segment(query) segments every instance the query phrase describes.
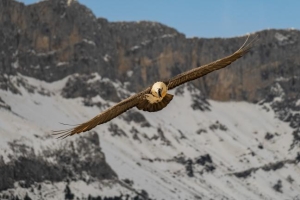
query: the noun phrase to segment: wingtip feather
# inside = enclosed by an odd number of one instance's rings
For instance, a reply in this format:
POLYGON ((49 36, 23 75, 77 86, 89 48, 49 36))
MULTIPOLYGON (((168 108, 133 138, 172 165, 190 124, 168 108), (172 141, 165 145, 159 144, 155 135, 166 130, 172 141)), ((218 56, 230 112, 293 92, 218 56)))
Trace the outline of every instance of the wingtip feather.
POLYGON ((73 129, 66 129, 68 130, 64 130, 52 131, 52 135, 57 136, 58 136, 57 139, 64 139, 69 136, 73 135, 72 133, 73 129))
POLYGON ((252 34, 248 34, 248 35, 245 42, 243 44, 237 51, 237 52, 242 51, 245 53, 249 52, 254 45, 256 41, 257 42, 258 40, 258 34, 255 34, 254 38, 249 42, 248 42, 251 35, 252 34))

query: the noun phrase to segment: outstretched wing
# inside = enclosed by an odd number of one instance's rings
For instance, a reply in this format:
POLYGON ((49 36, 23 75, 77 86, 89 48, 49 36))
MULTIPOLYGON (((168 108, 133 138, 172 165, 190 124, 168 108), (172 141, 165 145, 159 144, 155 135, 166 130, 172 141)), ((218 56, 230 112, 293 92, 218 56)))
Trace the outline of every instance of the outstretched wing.
POLYGON ((111 120, 129 109, 137 105, 138 105, 139 101, 142 99, 145 94, 150 92, 150 87, 143 91, 130 97, 111 107, 106 110, 93 118, 92 119, 77 126, 73 128, 65 130, 53 131, 54 133, 52 134, 57 135, 59 135, 58 139, 59 138, 65 138, 72 135, 77 134, 88 131, 92 129, 98 125, 105 123, 111 120))
POLYGON ((249 52, 256 37, 250 42, 247 45, 247 42, 249 38, 249 35, 248 37, 243 45, 236 52, 231 55, 213 62, 206 65, 195 68, 186 72, 180 74, 172 78, 165 82, 169 90, 187 82, 194 80, 207 74, 211 72, 225 67, 229 65, 236 60, 240 58, 248 52, 249 52))

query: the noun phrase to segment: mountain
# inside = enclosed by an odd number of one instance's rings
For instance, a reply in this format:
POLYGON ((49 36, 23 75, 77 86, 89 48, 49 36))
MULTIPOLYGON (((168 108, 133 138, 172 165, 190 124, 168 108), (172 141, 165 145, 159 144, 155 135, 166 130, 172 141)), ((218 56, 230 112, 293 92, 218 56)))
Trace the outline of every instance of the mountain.
POLYGON ((156 22, 110 22, 102 18, 96 18, 90 10, 76 1, 50 0, 26 6, 13 0, 1 0, 0 6, 0 72, 0 199, 7 199, 285 199, 300 199, 299 163, 300 159, 300 100, 299 91, 300 63, 297 53, 300 49, 300 32, 296 30, 264 30, 256 33, 259 39, 251 52, 228 67, 170 91, 175 97, 168 107, 157 113, 148 113, 133 109, 111 121, 96 128, 89 132, 60 140, 51 135, 51 131, 70 127, 59 123, 77 124, 92 118, 100 112, 158 80, 166 79, 181 72, 212 61, 232 53, 242 45, 247 36, 228 38, 188 38, 174 29, 156 22))

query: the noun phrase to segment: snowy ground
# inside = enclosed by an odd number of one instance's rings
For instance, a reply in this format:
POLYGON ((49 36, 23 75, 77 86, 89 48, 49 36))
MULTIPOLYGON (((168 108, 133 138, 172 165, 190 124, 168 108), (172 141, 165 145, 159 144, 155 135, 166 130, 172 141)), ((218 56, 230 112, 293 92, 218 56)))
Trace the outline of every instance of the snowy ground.
MULTIPOLYGON (((151 113, 141 112, 152 126, 143 128, 139 123, 125 121, 122 116, 95 128, 100 138, 100 145, 106 157, 106 161, 117 174, 120 180, 128 179, 133 181, 133 187, 139 191, 144 190, 154 199, 280 199, 300 199, 300 180, 296 178, 300 175, 299 164, 286 164, 281 169, 267 171, 260 169, 245 178, 237 178, 233 173, 288 159, 295 159, 298 148, 288 151, 293 138, 291 134, 293 130, 285 123, 275 118, 272 110, 268 111, 261 106, 243 102, 229 102, 225 103, 209 100, 211 111, 193 110, 191 106, 192 102, 191 92, 184 86, 184 94, 176 96, 168 107, 157 113, 151 113), (114 136, 109 129, 111 123, 116 125, 125 132, 127 136, 114 136), (205 155, 210 155, 211 162, 199 164, 196 160, 205 155), (275 191, 273 187, 280 179, 282 186, 279 191, 275 191), (138 131, 136 135, 139 139, 134 139, 132 131, 133 127, 138 131), (268 132, 275 136, 269 140, 264 139, 268 132), (208 171, 206 167, 213 167, 214 169, 208 171), (288 176, 292 177, 293 181, 288 180, 288 176), (178 161, 179 156, 184 162, 178 161), (192 171, 192 175, 187 173, 192 171)), ((66 99, 60 96, 60 92, 68 78, 51 84, 26 77, 22 77, 31 85, 51 92, 52 96, 44 96, 38 93, 29 93, 25 88, 19 87, 22 95, 17 95, 10 92, 0 90, 0 97, 11 107, 11 111, 0 108, 0 152, 5 162, 9 161, 9 149, 7 142, 17 140, 32 146, 37 153, 46 146, 53 147, 61 145, 68 140, 74 140, 77 136, 70 137, 64 140, 57 140, 50 135, 52 130, 58 130, 68 128, 58 122, 77 124, 90 119, 100 112, 99 107, 87 107, 83 105, 81 98, 73 99, 66 99), (37 135, 47 139, 37 139, 37 135)), ((99 192, 99 186, 95 187, 96 183, 89 185, 79 181, 70 184, 70 188, 80 196, 91 194, 99 195, 107 192, 99 192)), ((53 191, 55 187, 60 188, 58 183, 54 183, 48 191, 53 191)), ((121 189, 113 189, 116 195, 120 194, 121 189)), ((100 96, 96 100, 103 101, 100 96)))

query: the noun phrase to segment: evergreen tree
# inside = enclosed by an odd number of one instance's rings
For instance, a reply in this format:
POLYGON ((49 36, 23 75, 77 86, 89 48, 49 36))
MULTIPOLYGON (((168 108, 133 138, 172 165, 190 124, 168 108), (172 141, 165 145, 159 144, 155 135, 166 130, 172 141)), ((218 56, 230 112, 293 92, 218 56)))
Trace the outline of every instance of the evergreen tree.
POLYGON ((68 185, 66 185, 66 187, 64 191, 65 193, 65 200, 73 200, 74 199, 74 195, 71 191, 68 185))
POLYGON ((28 196, 27 192, 24 198, 24 200, 33 200, 28 196))

